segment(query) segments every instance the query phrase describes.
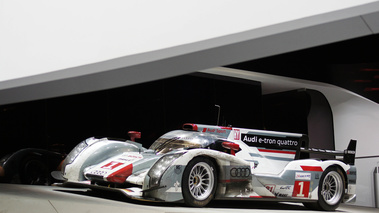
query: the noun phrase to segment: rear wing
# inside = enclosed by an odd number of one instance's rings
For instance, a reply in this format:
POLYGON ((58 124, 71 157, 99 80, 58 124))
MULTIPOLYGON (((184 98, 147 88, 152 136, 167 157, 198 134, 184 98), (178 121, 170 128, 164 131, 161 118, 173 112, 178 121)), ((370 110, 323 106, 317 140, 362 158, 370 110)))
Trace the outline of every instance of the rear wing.
POLYGON ((324 155, 335 156, 339 156, 343 157, 342 161, 347 164, 354 165, 355 163, 356 145, 357 141, 355 140, 350 140, 349 144, 346 150, 342 151, 338 151, 321 149, 313 148, 309 148, 307 144, 305 147, 300 147, 300 151, 304 153, 315 153, 324 155))

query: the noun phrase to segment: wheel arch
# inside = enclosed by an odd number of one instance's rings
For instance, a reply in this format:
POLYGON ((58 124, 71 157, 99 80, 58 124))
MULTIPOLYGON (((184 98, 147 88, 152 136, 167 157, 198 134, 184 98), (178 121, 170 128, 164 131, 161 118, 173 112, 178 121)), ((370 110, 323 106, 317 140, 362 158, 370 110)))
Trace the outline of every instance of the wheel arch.
POLYGON ((210 160, 215 166, 216 171, 214 172, 217 174, 218 178, 222 177, 224 175, 220 172, 222 171, 221 167, 222 163, 222 160, 216 158, 215 156, 207 154, 198 154, 200 155, 196 155, 192 156, 186 160, 186 164, 187 164, 191 161, 197 158, 206 158, 210 160))
POLYGON ((216 174, 219 175, 219 178, 221 174, 220 173, 221 169, 220 164, 221 166, 221 162, 218 161, 220 160, 217 160, 214 156, 203 154, 205 155, 199 155, 194 157, 193 159, 197 157, 203 157, 208 159, 214 163, 216 170, 216 174))
POLYGON ((348 186, 348 183, 347 174, 345 170, 341 165, 337 164, 333 164, 329 166, 328 166, 325 170, 332 167, 335 167, 341 170, 342 173, 344 178, 344 184, 345 190, 348 186))
POLYGON ((221 179, 225 178, 225 174, 223 172, 223 166, 232 164, 249 166, 249 163, 232 155, 225 153, 213 150, 202 149, 200 150, 191 150, 186 153, 182 158, 182 159, 175 163, 178 164, 185 165, 192 160, 197 157, 205 157, 209 159, 214 163, 216 168, 217 168, 216 175, 217 173, 219 179, 221 179))
POLYGON ((348 183, 347 174, 347 170, 351 169, 350 168, 350 165, 348 165, 340 161, 334 160, 326 160, 322 162, 322 166, 324 171, 325 171, 329 168, 334 167, 340 169, 343 175, 345 182, 345 187, 347 187, 347 181, 348 183))

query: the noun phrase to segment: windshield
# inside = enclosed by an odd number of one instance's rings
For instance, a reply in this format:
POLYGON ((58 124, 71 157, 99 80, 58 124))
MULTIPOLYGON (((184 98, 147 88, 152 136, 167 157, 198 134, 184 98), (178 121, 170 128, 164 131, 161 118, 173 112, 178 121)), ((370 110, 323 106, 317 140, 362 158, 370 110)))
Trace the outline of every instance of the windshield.
POLYGON ((174 131, 167 133, 159 138, 151 145, 149 149, 153 149, 156 153, 161 154, 167 153, 174 150, 187 149, 199 148, 203 148, 208 146, 212 143, 214 142, 214 137, 202 134, 202 133, 177 130, 178 131, 174 131))

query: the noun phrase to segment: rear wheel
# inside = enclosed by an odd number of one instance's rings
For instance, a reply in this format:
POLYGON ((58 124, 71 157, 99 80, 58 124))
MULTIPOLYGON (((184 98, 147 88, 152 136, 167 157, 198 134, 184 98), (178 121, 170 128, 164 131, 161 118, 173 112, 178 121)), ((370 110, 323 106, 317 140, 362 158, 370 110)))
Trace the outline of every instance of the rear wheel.
POLYGON ((319 184, 318 193, 318 201, 314 203, 303 203, 308 208, 320 210, 331 211, 337 209, 342 200, 344 196, 345 184, 345 180, 344 176, 342 172, 339 168, 333 167, 329 167, 325 171, 321 177, 319 184))
POLYGON ((217 185, 217 179, 215 166, 213 162, 207 158, 203 157, 196 157, 187 165, 184 171, 182 181, 182 191, 184 200, 187 205, 197 207, 201 207, 207 205, 214 197, 217 185))

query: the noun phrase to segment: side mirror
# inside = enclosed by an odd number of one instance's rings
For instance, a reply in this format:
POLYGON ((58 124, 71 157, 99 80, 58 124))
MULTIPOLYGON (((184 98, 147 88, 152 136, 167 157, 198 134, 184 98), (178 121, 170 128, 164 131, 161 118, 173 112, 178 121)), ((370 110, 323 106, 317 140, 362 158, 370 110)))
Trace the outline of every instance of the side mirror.
POLYGON ((236 150, 237 152, 240 148, 238 144, 230 142, 222 142, 222 147, 227 148, 225 149, 230 149, 231 151, 230 155, 231 153, 234 157, 236 150))
POLYGON ((140 139, 141 137, 141 132, 133 131, 129 131, 128 134, 130 138, 131 141, 135 142, 135 139, 140 139))

